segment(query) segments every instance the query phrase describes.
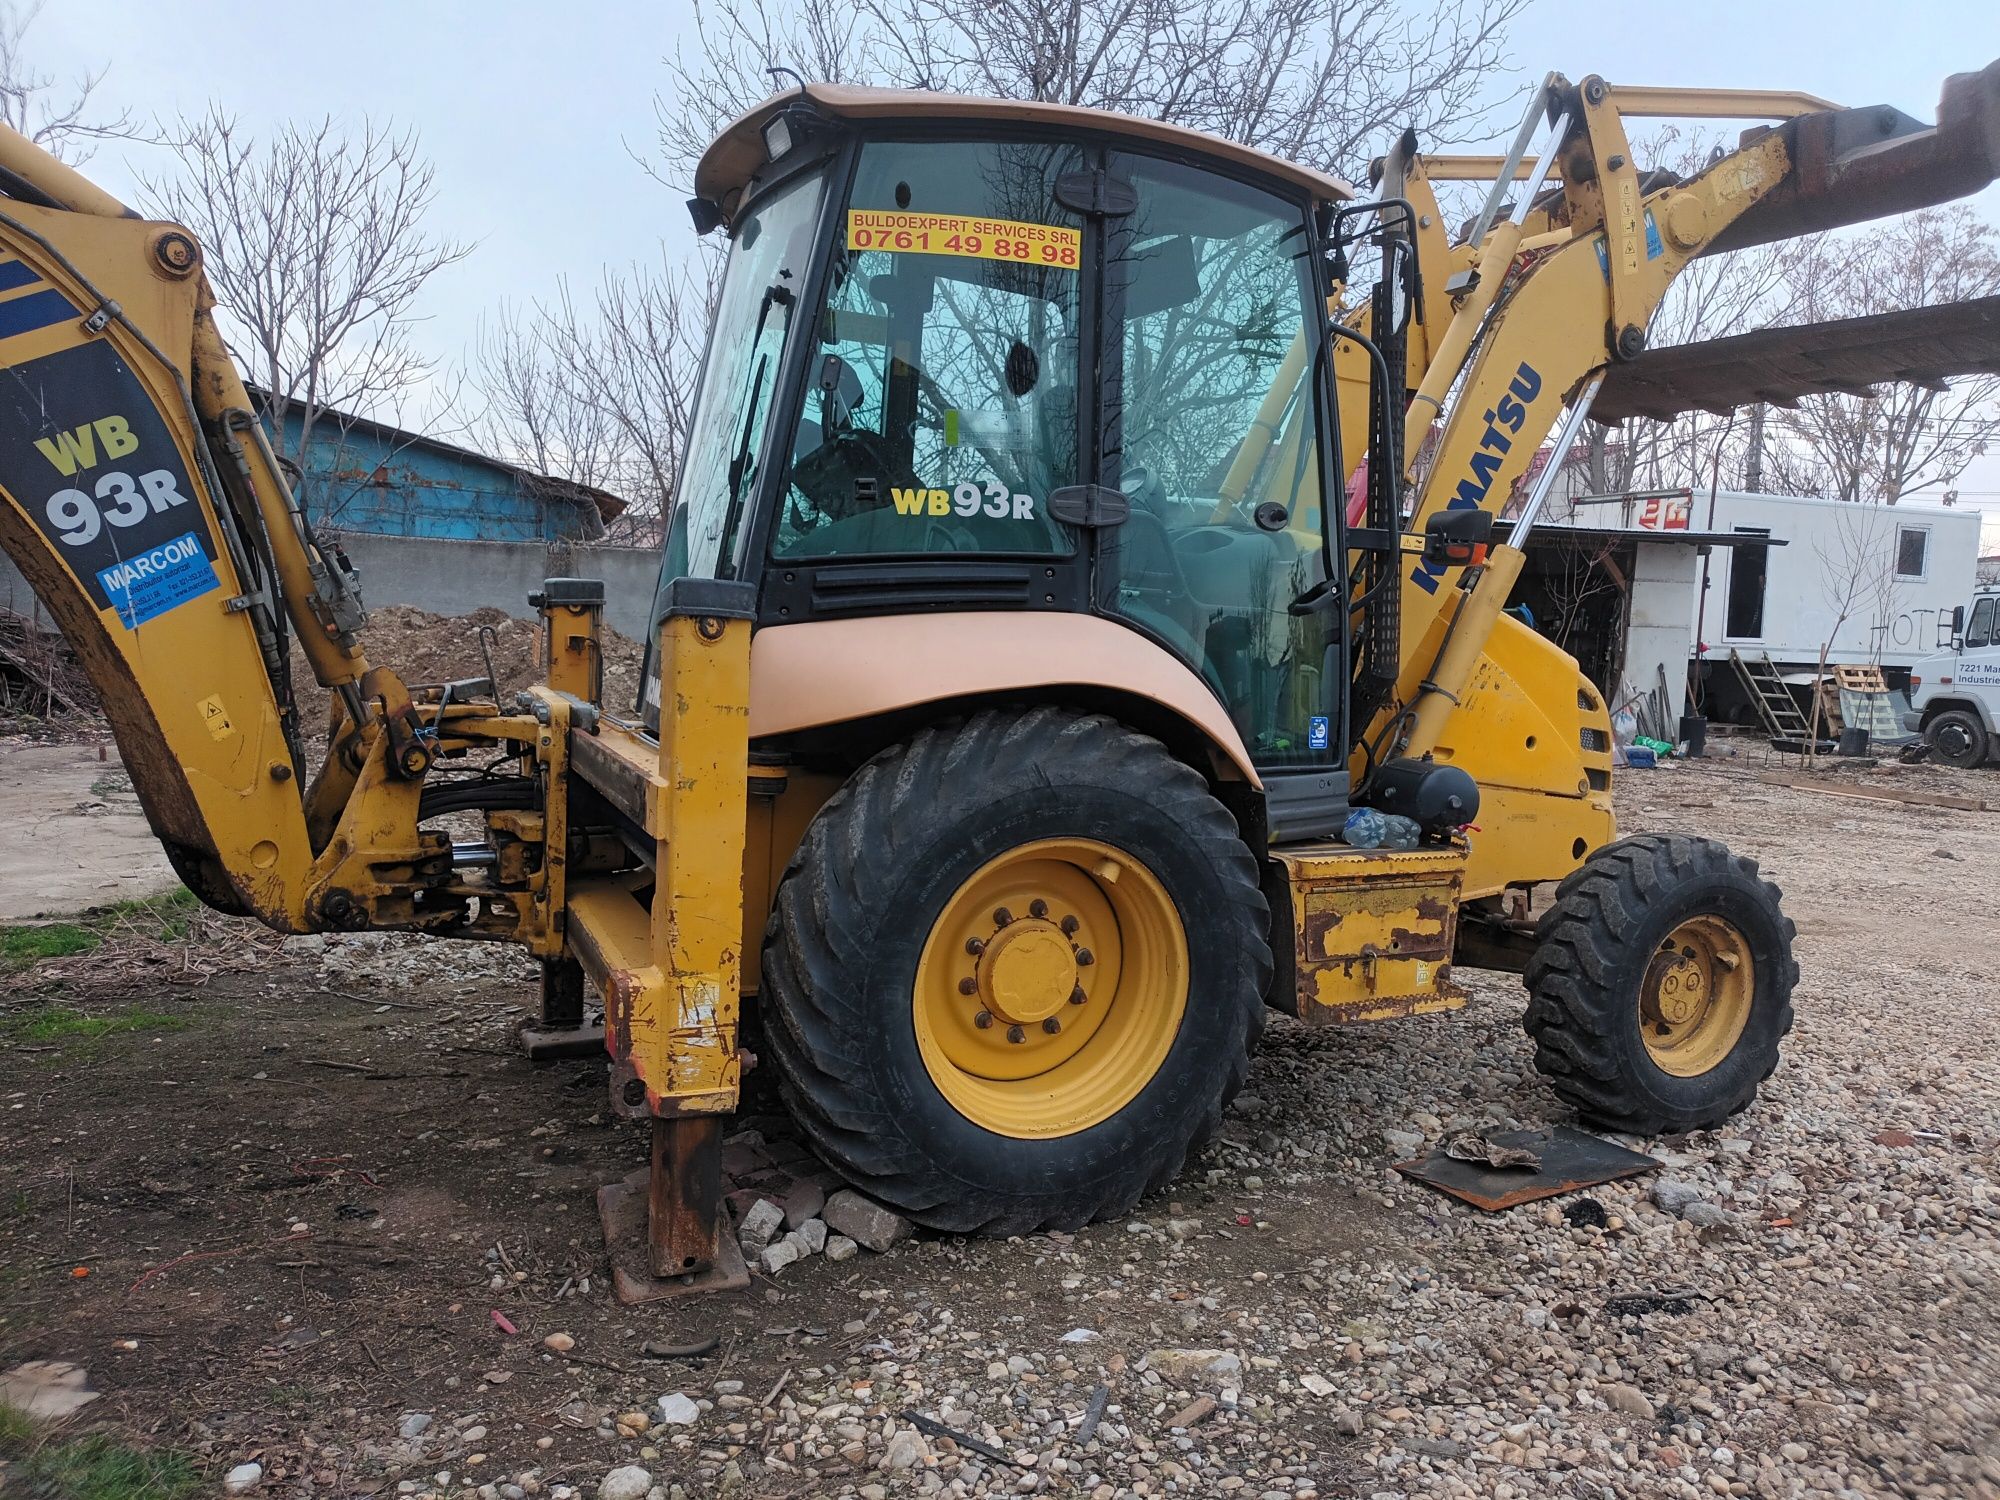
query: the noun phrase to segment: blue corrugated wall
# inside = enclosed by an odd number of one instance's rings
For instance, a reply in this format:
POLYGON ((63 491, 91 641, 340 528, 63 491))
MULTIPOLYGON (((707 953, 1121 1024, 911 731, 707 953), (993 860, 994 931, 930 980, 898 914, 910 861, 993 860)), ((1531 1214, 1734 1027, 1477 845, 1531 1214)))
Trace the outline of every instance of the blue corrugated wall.
MULTIPOLYGON (((503 541, 528 541, 590 537, 600 530, 594 505, 530 494, 525 476, 503 464, 370 426, 344 430, 324 414, 316 423, 306 461, 302 498, 309 518, 315 526, 382 534, 503 541)), ((287 416, 281 452, 297 452, 298 418, 287 416)))

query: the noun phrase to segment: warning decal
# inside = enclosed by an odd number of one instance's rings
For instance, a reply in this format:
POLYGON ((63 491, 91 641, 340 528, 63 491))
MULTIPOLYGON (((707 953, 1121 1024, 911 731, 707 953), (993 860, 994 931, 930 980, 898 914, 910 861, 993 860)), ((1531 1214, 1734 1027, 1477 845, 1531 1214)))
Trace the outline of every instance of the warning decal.
POLYGON ((848 249, 942 255, 1073 269, 1079 265, 1081 236, 1076 228, 966 215, 930 214, 890 210, 849 209, 847 241, 848 249))

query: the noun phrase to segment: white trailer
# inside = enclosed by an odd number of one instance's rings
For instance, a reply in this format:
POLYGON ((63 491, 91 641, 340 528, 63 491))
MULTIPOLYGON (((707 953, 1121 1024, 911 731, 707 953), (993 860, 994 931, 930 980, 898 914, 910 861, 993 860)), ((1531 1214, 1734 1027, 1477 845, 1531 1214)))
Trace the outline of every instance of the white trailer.
POLYGON ((1784 548, 1720 550, 1709 557, 1706 592, 1696 599, 1697 641, 1708 644, 1707 656, 1726 660, 1728 651, 1767 655, 1785 671, 1806 673, 1816 666, 1825 647, 1829 664, 1878 664, 1900 679, 1914 663, 1950 645, 1952 611, 1966 602, 1976 582, 1980 513, 1908 501, 1894 505, 1724 492, 1715 497, 1713 520, 1707 519, 1708 498, 1696 495, 1689 511, 1703 513, 1703 530, 1766 534, 1789 543, 1784 548))
POLYGON ((1909 501, 1892 506, 1737 492, 1674 492, 1552 501, 1548 524, 1634 543, 1619 696, 1651 690, 1663 670, 1678 711, 1690 659, 1702 681, 1701 709, 1713 718, 1751 721, 1751 712, 1728 663, 1732 649, 1752 660, 1767 656, 1796 686, 1808 687, 1825 647, 1827 664, 1879 665, 1899 687, 1913 664, 1950 645, 1952 610, 1970 598, 1978 563, 1980 514, 1909 501))

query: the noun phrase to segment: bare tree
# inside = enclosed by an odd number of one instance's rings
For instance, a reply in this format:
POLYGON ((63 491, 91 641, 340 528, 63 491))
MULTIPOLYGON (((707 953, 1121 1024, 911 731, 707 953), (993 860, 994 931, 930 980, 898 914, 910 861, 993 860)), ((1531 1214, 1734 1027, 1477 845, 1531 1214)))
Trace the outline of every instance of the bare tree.
POLYGON ((434 366, 412 339, 418 295, 432 276, 469 254, 470 245, 429 235, 422 222, 435 197, 432 168, 412 132, 365 121, 358 136, 347 135, 332 119, 282 127, 267 143, 256 140, 218 109, 195 120, 182 120, 171 144, 181 168, 177 176, 144 180, 143 194, 149 213, 185 224, 203 244, 207 267, 239 356, 267 395, 267 418, 283 443, 288 412, 297 424, 288 455, 302 466, 320 423, 334 413, 374 416, 427 384, 434 366))
MULTIPOLYGON (((1813 682, 1810 727, 1803 753, 1808 761, 1815 758, 1827 693, 1824 683, 1828 660, 1846 624, 1859 617, 1885 622, 1893 615, 1898 587, 1891 546, 1894 533, 1891 512, 1883 505, 1868 504, 1835 509, 1831 534, 1814 542, 1822 598, 1834 614, 1820 647, 1813 682)), ((1879 656, 1885 632, 1871 631, 1872 654, 1879 656)))
MULTIPOLYGON (((1790 451, 1780 455, 1778 469, 1793 485, 1850 501, 1879 499, 1890 504, 1925 485, 1951 482, 2000 432, 2000 373, 1946 381, 1898 383, 1867 394, 1810 395, 1777 419, 1790 451)), ((1820 237, 1786 248, 1785 271, 1797 294, 1796 321, 1824 321, 2000 295, 2000 232, 1962 204, 1928 210, 1845 237, 1820 237)))
POLYGON ((805 0, 790 14, 770 0, 696 11, 695 53, 668 58, 670 87, 656 99, 662 180, 685 185, 700 154, 725 122, 772 89, 767 69, 778 63, 815 80, 875 84, 1102 107, 1203 129, 1313 165, 1356 175, 1392 132, 1411 125, 1431 147, 1460 141, 1485 116, 1493 76, 1505 71, 1504 31, 1531 0, 1449 0, 1422 6, 1407 0, 883 0, 805 0))
POLYGON ((66 82, 30 63, 24 49, 25 37, 42 10, 41 0, 24 6, 12 0, 0 0, 0 120, 48 152, 74 165, 87 160, 97 142, 109 139, 137 139, 146 137, 129 110, 99 111, 92 108, 92 98, 108 69, 81 70, 66 82))
POLYGON ((656 541, 676 484, 713 291, 712 281, 665 263, 605 272, 588 306, 580 306, 565 283, 552 301, 524 309, 503 308, 481 332, 474 380, 486 400, 481 446, 549 475, 608 490, 628 502, 606 539, 637 542, 656 541))

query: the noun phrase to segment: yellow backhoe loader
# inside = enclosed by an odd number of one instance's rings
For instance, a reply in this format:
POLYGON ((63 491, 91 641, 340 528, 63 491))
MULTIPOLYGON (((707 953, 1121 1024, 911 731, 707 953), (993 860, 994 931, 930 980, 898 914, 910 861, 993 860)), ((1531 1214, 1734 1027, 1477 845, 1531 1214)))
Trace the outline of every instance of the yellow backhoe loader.
POLYGON ((1079 108, 808 84, 767 101, 725 130, 699 165, 689 211, 730 243, 662 568, 641 702, 602 701, 602 584, 552 578, 535 601, 546 623, 547 682, 504 702, 490 680, 411 685, 363 654, 361 593, 342 553, 302 512, 225 346, 195 238, 141 217, 10 130, 0 134, 0 538, 89 669, 154 832, 204 902, 287 931, 389 929, 522 944, 544 964, 540 1033, 608 1050, 614 1107, 653 1124, 650 1179, 611 1213, 644 1222, 631 1291, 741 1283, 720 1186, 720 1142, 751 1059, 771 1069, 811 1146, 864 1192, 937 1229, 1010 1233, 1116 1215, 1174 1178, 1242 1082, 1267 1006, 1321 1024, 1452 1009, 1457 964, 1523 972, 1538 1063, 1556 1092, 1588 1118, 1637 1133, 1710 1126, 1751 1101, 1792 1020, 1792 928, 1754 864, 1700 837, 1614 836, 1607 704, 1567 655, 1503 612, 1544 498, 1600 387, 1644 357, 1647 325, 1673 278, 1697 256, 1937 203, 1993 181, 2000 156, 2000 64, 1948 81, 1937 126, 1788 93, 1686 92, 1547 78, 1504 157, 1426 158, 1406 136, 1378 163, 1371 202, 1338 178, 1191 131, 1079 108), (1769 119, 1691 179, 1640 170, 1625 130, 1640 115, 1769 119), (293 638, 336 708, 324 759, 308 763, 289 674, 293 638), (1477 216, 1449 235, 1432 183, 1488 180, 1477 216))

